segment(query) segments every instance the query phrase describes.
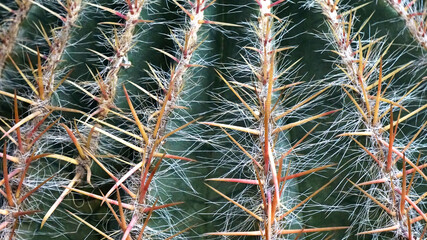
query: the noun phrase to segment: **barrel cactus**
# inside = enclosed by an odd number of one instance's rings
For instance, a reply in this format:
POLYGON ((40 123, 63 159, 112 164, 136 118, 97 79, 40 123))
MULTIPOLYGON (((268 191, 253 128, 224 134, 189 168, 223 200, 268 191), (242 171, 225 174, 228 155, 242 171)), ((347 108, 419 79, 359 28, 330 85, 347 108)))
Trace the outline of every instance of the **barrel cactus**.
POLYGON ((427 6, 423 0, 388 0, 374 1, 314 0, 295 2, 280 0, 65 0, 52 1, 31 0, 0 1, 0 68, 1 192, 0 227, 2 239, 353 239, 427 239, 426 189, 427 109, 426 83, 427 55, 427 6))

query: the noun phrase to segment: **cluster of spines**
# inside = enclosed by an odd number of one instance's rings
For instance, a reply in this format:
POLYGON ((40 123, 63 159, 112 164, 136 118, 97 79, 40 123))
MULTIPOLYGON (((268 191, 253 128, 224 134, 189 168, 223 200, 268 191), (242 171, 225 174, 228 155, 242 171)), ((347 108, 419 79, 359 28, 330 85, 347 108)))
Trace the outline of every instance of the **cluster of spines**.
POLYGON ((144 0, 133 3, 127 0, 127 13, 98 5, 94 6, 112 13, 123 19, 124 23, 119 24, 123 29, 114 35, 116 40, 109 41, 115 52, 114 57, 108 57, 93 50, 90 50, 109 62, 108 66, 94 77, 99 84, 101 97, 90 95, 93 99, 99 102, 99 109, 89 116, 95 121, 93 125, 80 121, 84 125, 92 129, 90 134, 100 133, 105 136, 121 143, 137 152, 132 168, 128 170, 119 178, 115 176, 95 158, 95 148, 89 156, 99 164, 115 180, 115 185, 103 196, 72 188, 68 188, 74 191, 103 201, 107 203, 123 233, 121 239, 129 239, 133 236, 140 240, 154 234, 160 234, 168 239, 176 237, 189 229, 176 232, 169 236, 160 232, 164 230, 170 232, 166 229, 148 231, 150 219, 154 211, 174 206, 182 203, 176 202, 162 204, 160 199, 153 200, 156 196, 151 196, 153 181, 163 176, 155 176, 164 158, 186 161, 195 161, 185 157, 164 153, 163 145, 169 137, 191 124, 195 122, 195 120, 186 123, 167 133, 168 123, 173 110, 181 107, 177 105, 182 90, 190 69, 196 67, 204 67, 192 63, 193 54, 203 42, 200 38, 200 27, 204 24, 212 24, 229 25, 225 23, 206 20, 204 14, 206 9, 212 5, 215 1, 199 0, 186 2, 189 4, 182 5, 177 1, 173 1, 186 15, 187 19, 185 29, 181 33, 185 36, 173 37, 178 48, 178 52, 176 55, 161 49, 154 49, 175 61, 168 74, 159 74, 152 65, 148 63, 149 73, 164 94, 163 96, 156 96, 138 83, 128 82, 154 100, 157 107, 146 109, 141 109, 145 112, 152 112, 151 116, 141 116, 135 107, 125 85, 122 86, 132 118, 128 118, 122 113, 116 113, 116 115, 132 122, 139 132, 139 136, 127 130, 108 124, 104 120, 113 109, 119 70, 127 64, 127 54, 133 46, 132 35, 136 24, 147 21, 139 19, 144 0), (132 143, 133 140, 129 140, 116 136, 101 128, 103 126, 113 128, 136 140, 137 144, 132 143), (116 190, 119 195, 119 187, 130 196, 120 197, 116 200, 108 198, 116 190), (118 205, 120 216, 110 205, 118 205), (125 182, 129 182, 129 188, 125 186, 125 182), (169 79, 162 78, 169 75, 169 79), (123 214, 124 209, 129 211, 123 214))
MULTIPOLYGON (((6 142, 4 143, 3 162, 3 174, 7 176, 9 167, 11 172, 9 177, 5 177, 4 182, 6 191, 7 207, 3 210, 7 213, 2 230, 4 239, 12 239, 19 238, 19 228, 20 218, 28 214, 32 214, 39 211, 39 209, 28 210, 29 207, 33 207, 34 200, 30 200, 31 204, 26 205, 26 201, 33 194, 54 177, 54 176, 47 177, 42 183, 31 189, 31 180, 35 177, 30 174, 32 165, 36 164, 41 158, 53 158, 79 165, 79 162, 69 157, 60 154, 43 152, 44 151, 39 149, 42 144, 44 136, 50 134, 49 131, 57 124, 60 119, 50 120, 51 115, 54 110, 67 110, 62 108, 53 106, 50 101, 52 95, 64 81, 67 77, 66 75, 61 81, 57 81, 58 65, 61 60, 66 48, 69 44, 69 40, 73 29, 77 21, 81 6, 81 0, 68 1, 62 5, 64 12, 64 16, 50 10, 38 2, 28 1, 48 11, 61 20, 62 24, 57 31, 53 31, 53 35, 49 36, 43 28, 39 29, 44 38, 49 46, 49 51, 46 53, 41 53, 37 46, 37 50, 27 47, 33 53, 37 55, 37 65, 34 67, 29 56, 27 56, 29 66, 33 74, 33 78, 25 75, 13 58, 6 54, 14 67, 19 73, 30 89, 31 93, 29 96, 20 96, 21 92, 10 93, 1 91, 3 96, 14 98, 14 125, 9 128, 1 138, 7 138, 16 145, 11 155, 7 154, 6 142), (18 100, 30 104, 29 113, 25 118, 21 119, 18 110, 18 100), (13 162, 12 166, 8 166, 7 159, 13 162), (10 187, 12 183, 18 186, 10 187)), ((31 5, 31 4, 23 2, 19 4, 24 8, 24 4, 31 5)), ((10 45, 10 50, 14 47, 10 45)))
MULTIPOLYGON (((358 31, 354 31, 353 26, 355 19, 355 11, 367 4, 342 12, 338 12, 340 5, 339 1, 318 1, 330 30, 332 44, 339 60, 337 65, 343 76, 339 82, 345 94, 357 111, 358 118, 355 131, 338 134, 341 137, 348 136, 364 151, 357 161, 367 158, 372 162, 372 173, 367 174, 370 181, 357 184, 348 180, 370 200, 363 200, 368 208, 368 201, 373 201, 388 217, 386 224, 366 219, 371 226, 369 230, 357 233, 358 235, 375 234, 386 232, 392 232, 397 237, 402 237, 406 239, 423 239, 424 233, 414 224, 426 217, 409 195, 411 187, 407 187, 407 180, 409 170, 412 175, 409 186, 412 186, 414 176, 416 172, 425 178, 425 174, 421 170, 424 166, 419 166, 409 159, 405 154, 411 144, 423 130, 427 122, 423 124, 414 136, 402 151, 397 150, 394 145, 396 138, 398 124, 415 115, 427 107, 426 105, 413 110, 409 111, 401 105, 407 95, 418 88, 422 81, 417 84, 396 101, 387 98, 387 91, 394 91, 389 86, 395 75, 409 66, 411 62, 390 71, 385 74, 383 61, 391 45, 381 52, 381 47, 375 47, 385 38, 371 39, 364 46, 361 41, 361 34, 364 26, 368 23, 369 19, 365 20, 358 31), (377 185, 369 191, 365 191, 361 185, 377 185), (356 137, 366 137, 367 145, 362 144, 356 137), (396 108, 399 109, 399 117, 394 121, 393 114, 396 108), (403 162, 403 169, 399 170, 396 164, 401 158, 403 162), (400 117, 402 111, 407 112, 406 116, 400 117), (406 170, 406 165, 410 165, 412 169, 406 170), (389 125, 384 124, 387 120, 389 114, 389 125)), ((366 228, 361 222, 357 225, 361 228, 366 228)), ((365 209, 367 214, 370 209, 365 209)), ((350 110, 345 108, 344 112, 350 110)), ((340 121, 339 117, 336 122, 340 121)))
POLYGON ((289 168, 296 169, 290 165, 289 155, 313 132, 314 128, 285 152, 280 153, 283 149, 278 147, 279 143, 279 138, 284 137, 280 133, 334 113, 338 110, 325 112, 280 126, 283 119, 298 110, 310 104, 313 100, 326 91, 328 87, 322 89, 289 107, 286 111, 280 112, 282 103, 287 102, 289 95, 286 91, 302 83, 291 83, 284 86, 279 85, 285 79, 290 79, 288 75, 296 63, 292 63, 289 67, 283 68, 278 65, 278 55, 292 47, 280 47, 280 35, 285 31, 287 24, 279 24, 281 27, 276 26, 276 22, 287 21, 275 15, 274 9, 282 5, 284 1, 256 0, 258 26, 253 26, 257 41, 253 46, 245 46, 248 51, 252 51, 256 54, 249 53, 252 59, 248 60, 242 56, 251 72, 251 78, 248 83, 230 82, 218 72, 219 76, 239 101, 239 105, 243 111, 247 111, 251 119, 250 127, 245 127, 215 122, 204 122, 204 124, 221 128, 226 135, 251 161, 253 176, 247 179, 237 178, 213 178, 208 180, 221 182, 238 183, 257 187, 257 194, 251 197, 254 202, 258 202, 261 208, 257 210, 248 208, 245 204, 251 201, 240 202, 235 200, 209 185, 207 186, 223 197, 229 202, 248 214, 253 221, 251 225, 260 230, 253 231, 243 226, 237 226, 238 231, 228 231, 211 233, 207 235, 224 236, 256 236, 266 239, 280 239, 294 233, 297 239, 302 234, 346 229, 346 227, 306 228, 296 229, 292 219, 297 209, 301 208, 310 200, 332 183, 333 179, 323 186, 312 193, 301 201, 290 206, 282 206, 289 202, 290 191, 288 182, 295 178, 302 177, 333 166, 329 165, 313 168, 306 171, 300 171, 291 174, 289 168), (257 139, 253 143, 259 146, 250 146, 246 149, 231 135, 224 129, 229 129, 252 135, 257 139))
POLYGON ((25 18, 26 18, 32 4, 32 0, 16 0, 17 9, 13 9, 9 7, 2 3, 0 3, 0 7, 9 12, 11 15, 10 19, 8 19, 4 25, 5 26, 1 26, 0 33, 0 77, 2 74, 7 57, 12 51, 18 36, 19 28, 20 30, 20 25, 25 18))
POLYGON ((415 41, 423 48, 427 51, 427 8, 424 0, 424 7, 423 5, 423 1, 396 0, 395 0, 386 0, 389 4, 401 17, 405 22, 406 27, 411 34, 415 41))
MULTIPOLYGON (((115 28, 117 24, 113 22, 105 22, 105 24, 114 26, 114 37, 106 40, 113 51, 113 55, 109 57, 92 49, 88 49, 108 63, 103 70, 94 72, 88 69, 97 85, 100 94, 97 96, 81 87, 79 84, 69 81, 67 82, 82 91, 98 103, 97 109, 90 113, 84 115, 93 120, 93 124, 77 120, 83 127, 89 127, 90 130, 86 137, 80 133, 76 125, 77 138, 72 130, 65 126, 67 132, 76 147, 78 154, 77 158, 81 163, 81 168, 76 170, 76 175, 64 190, 62 194, 48 212, 47 217, 58 206, 65 197, 73 191, 85 195, 95 198, 101 199, 103 197, 74 188, 87 171, 87 182, 91 185, 90 176, 90 167, 93 161, 110 176, 113 180, 118 181, 118 179, 99 158, 101 137, 99 133, 106 132, 101 128, 105 125, 118 129, 132 135, 131 133, 106 122, 108 115, 116 114, 125 118, 130 119, 117 112, 115 103, 118 84, 118 74, 121 69, 129 67, 128 65, 127 56, 134 43, 135 29, 137 25, 147 21, 140 19, 142 9, 143 11, 145 0, 138 1, 125 1, 126 10, 118 11, 98 4, 88 3, 89 5, 118 16, 125 22, 118 24, 118 29, 115 28)), ((77 219, 105 237, 111 239, 107 234, 79 218, 77 219)), ((121 186, 131 197, 135 198, 137 196, 125 186, 122 183, 121 186)), ((134 209, 134 207, 125 203, 120 206, 121 211, 125 208, 129 208, 134 209)), ((107 201, 108 206, 111 208, 111 204, 119 205, 119 201, 107 201)), ((117 224, 123 228, 122 219, 117 224)), ((107 36, 103 33, 106 38, 107 36)))

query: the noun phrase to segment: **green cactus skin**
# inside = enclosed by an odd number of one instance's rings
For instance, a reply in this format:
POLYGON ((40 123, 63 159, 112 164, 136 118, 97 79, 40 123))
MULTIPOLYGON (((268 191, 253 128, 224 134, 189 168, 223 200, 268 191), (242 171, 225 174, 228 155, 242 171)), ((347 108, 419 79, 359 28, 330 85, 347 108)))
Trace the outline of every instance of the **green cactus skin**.
POLYGON ((426 239, 426 205, 427 103, 426 2, 406 0, 357 1, 313 0, 296 2, 264 0, 48 0, 0 0, 0 119, 2 150, 0 217, 1 239, 285 239, 426 239))

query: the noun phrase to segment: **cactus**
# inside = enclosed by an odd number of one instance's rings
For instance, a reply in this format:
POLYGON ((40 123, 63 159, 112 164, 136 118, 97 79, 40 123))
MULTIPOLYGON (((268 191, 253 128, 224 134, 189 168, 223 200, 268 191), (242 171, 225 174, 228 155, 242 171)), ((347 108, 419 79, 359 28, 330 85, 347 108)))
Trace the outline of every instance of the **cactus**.
POLYGON ((260 0, 95 0, 61 0, 55 1, 17 0, 0 2, 0 53, 1 137, 2 147, 0 229, 2 239, 335 239, 427 239, 427 217, 425 213, 427 99, 426 94, 427 8, 424 1, 388 0, 374 2, 329 0, 314 0, 299 2, 260 0))

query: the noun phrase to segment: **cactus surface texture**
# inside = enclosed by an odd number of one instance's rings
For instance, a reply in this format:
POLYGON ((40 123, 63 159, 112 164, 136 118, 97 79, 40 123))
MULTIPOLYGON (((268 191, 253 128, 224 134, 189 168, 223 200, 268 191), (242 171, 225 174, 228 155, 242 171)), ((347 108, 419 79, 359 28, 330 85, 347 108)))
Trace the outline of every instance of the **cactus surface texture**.
POLYGON ((311 0, 297 1, 275 0, 0 0, 0 239, 10 240, 175 239, 308 239, 425 240, 427 235, 427 2, 423 0, 311 0))

